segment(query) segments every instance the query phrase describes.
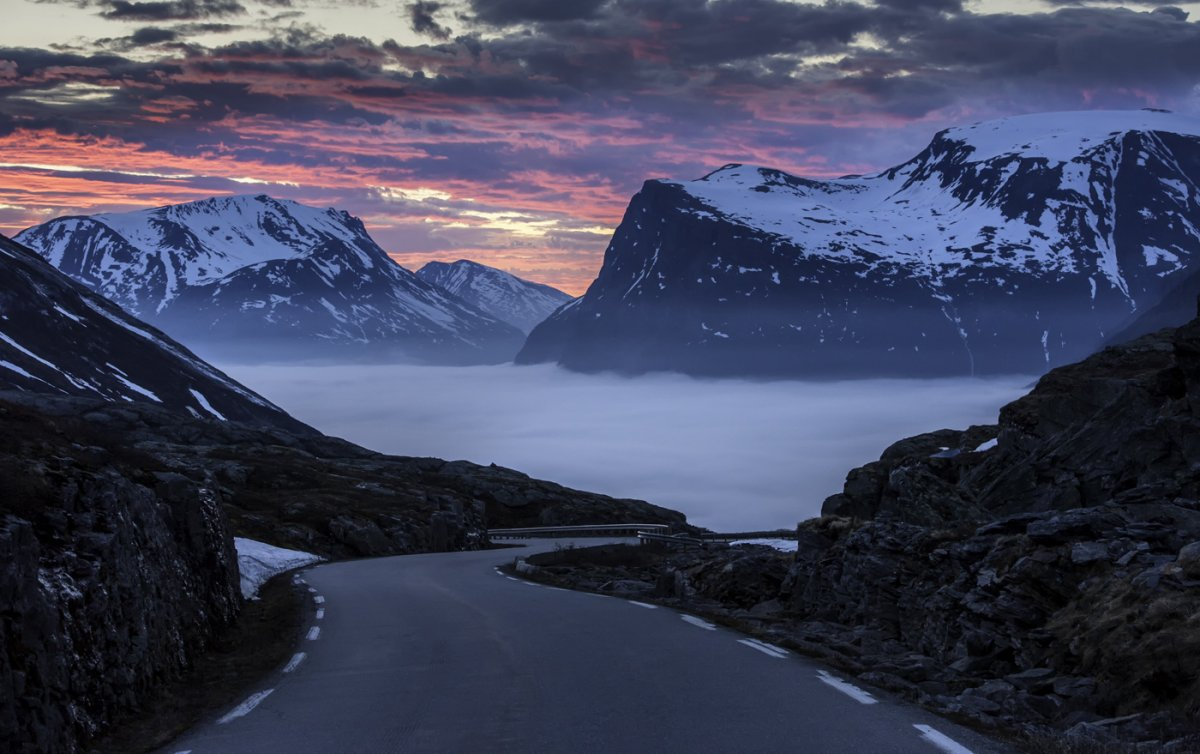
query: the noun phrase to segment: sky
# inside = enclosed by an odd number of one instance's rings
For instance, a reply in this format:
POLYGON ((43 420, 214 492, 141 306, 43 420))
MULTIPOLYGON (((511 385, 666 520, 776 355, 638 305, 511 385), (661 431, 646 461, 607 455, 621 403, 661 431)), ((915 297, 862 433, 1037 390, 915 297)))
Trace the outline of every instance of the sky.
POLYGON ((909 159, 941 128, 1006 115, 1053 110, 1155 107, 1200 114, 1200 4, 1069 2, 1065 0, 834 0, 818 3, 783 0, 12 0, 5 0, 0 28, 0 232, 8 234, 61 215, 137 209, 227 194, 258 193, 347 210, 361 218, 380 245, 409 269, 431 260, 473 259, 579 294, 591 282, 630 197, 650 178, 696 178, 730 161, 763 164, 814 178, 875 171, 909 159))
POLYGON ((653 374, 635 378, 573 373, 551 365, 458 367, 388 366, 262 366, 221 364, 223 370, 313 427, 384 453, 495 463, 578 489, 645 500, 684 512, 693 524, 727 532, 792 528, 800 520, 818 516, 825 497, 840 491, 848 471, 876 458, 896 440, 932 430, 995 423, 999 407, 1027 392, 1033 376, 1007 376, 988 379, 870 380, 836 382, 705 380, 674 374, 653 374))

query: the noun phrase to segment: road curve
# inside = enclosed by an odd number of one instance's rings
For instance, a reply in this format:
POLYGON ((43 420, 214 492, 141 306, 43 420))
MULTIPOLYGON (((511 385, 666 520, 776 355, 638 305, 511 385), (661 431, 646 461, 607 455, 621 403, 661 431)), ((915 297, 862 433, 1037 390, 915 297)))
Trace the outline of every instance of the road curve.
MULTIPOLYGON (((402 556, 328 564, 308 569, 303 577, 314 591, 310 630, 286 668, 267 679, 240 705, 189 732, 163 751, 199 754, 368 754, 398 752, 808 752, 992 754, 1006 749, 921 709, 851 685, 846 678, 799 657, 745 641, 746 637, 669 609, 537 585, 503 576, 493 568, 521 550, 402 556)), ((524 553, 550 547, 538 542, 524 553)))

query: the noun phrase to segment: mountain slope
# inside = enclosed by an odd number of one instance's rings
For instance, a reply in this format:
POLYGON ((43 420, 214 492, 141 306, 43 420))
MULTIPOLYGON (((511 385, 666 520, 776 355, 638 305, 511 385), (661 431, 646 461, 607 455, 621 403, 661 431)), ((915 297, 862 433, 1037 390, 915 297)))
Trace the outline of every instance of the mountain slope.
POLYGON ((0 388, 95 398, 120 402, 151 402, 201 418, 228 420, 309 433, 313 432, 269 402, 221 373, 157 330, 138 321, 107 300, 82 288, 46 263, 34 252, 0 235, 0 388))
POLYGON ((573 369, 796 376, 936 375, 1035 372, 1084 356, 1134 314, 1153 306, 1181 277, 1200 268, 1200 122, 1162 111, 1064 113, 1024 116, 943 131, 915 159, 879 174, 824 181, 807 180, 766 168, 730 165, 693 182, 648 181, 634 198, 608 247, 600 274, 579 303, 561 309, 531 333, 518 362, 557 361, 573 369))
POLYGON ((371 239, 361 221, 342 211, 317 209, 264 196, 240 196, 212 199, 136 212, 57 219, 22 232, 17 238, 67 274, 208 355, 239 359, 422 360, 455 363, 507 361, 521 344, 522 333, 420 279, 397 264, 371 239))
POLYGON ((527 333, 573 297, 550 286, 528 281, 501 270, 467 260, 459 260, 453 263, 429 262, 416 272, 418 277, 455 295, 490 315, 527 333))

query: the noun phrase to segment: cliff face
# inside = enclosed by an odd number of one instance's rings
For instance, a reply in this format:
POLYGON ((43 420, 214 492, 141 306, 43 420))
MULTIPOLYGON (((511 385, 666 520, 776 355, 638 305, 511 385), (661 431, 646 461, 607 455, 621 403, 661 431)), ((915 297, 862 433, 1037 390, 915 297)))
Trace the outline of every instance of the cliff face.
POLYGON ((221 499, 213 489, 171 473, 129 451, 108 445, 100 434, 81 422, 47 417, 20 407, 0 404, 0 548, 0 707, 0 749, 11 751, 71 752, 107 724, 118 711, 134 708, 150 696, 158 683, 184 669, 216 631, 230 624, 240 607, 236 556, 221 499))
POLYGON ((824 513, 868 520, 863 524, 832 518, 801 524, 802 544, 783 592, 791 611, 809 627, 827 624, 848 627, 838 644, 869 678, 913 693, 931 704, 993 724, 1013 721, 1071 727, 1080 735, 1152 739, 1181 730, 1174 723, 1197 719, 1200 701, 1200 487, 1200 319, 1190 324, 1123 344, 1045 375, 1031 393, 1001 409, 998 426, 932 433, 895 444, 878 461, 850 473, 844 492, 827 499, 824 513))

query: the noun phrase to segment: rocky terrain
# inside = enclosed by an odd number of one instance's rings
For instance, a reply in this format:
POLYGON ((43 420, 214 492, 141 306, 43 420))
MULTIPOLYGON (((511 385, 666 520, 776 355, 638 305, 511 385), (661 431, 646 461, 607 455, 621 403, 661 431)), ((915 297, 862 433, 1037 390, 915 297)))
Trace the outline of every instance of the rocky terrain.
POLYGON ((234 620, 241 606, 233 534, 335 558, 463 549, 483 546, 488 526, 643 521, 683 524, 683 515, 644 503, 575 491, 506 469, 433 459, 388 457, 318 434, 190 417, 148 402, 123 402, 12 391, 0 393, 0 580, 0 688, 14 690, 0 696, 0 749, 7 751, 72 751, 106 727, 116 715, 143 704, 160 684, 190 667, 211 637, 234 620))
POLYGON ((1123 750, 1200 751, 1200 555, 1200 319, 1183 327, 1152 334, 1046 374, 1029 394, 1001 409, 998 425, 936 432, 897 442, 876 462, 850 472, 843 492, 826 500, 823 517, 800 524, 795 557, 759 548, 660 556, 647 562, 572 554, 543 560, 541 575, 565 583, 663 599, 723 616, 944 712, 1032 741, 1048 734, 1123 750))
POLYGON ((1196 271, 1200 262, 1200 233, 1194 221, 1200 208, 1200 120, 1163 111, 1093 111, 1019 116, 942 131, 913 159, 877 174, 815 180, 760 166, 729 164, 695 180, 649 180, 633 198, 606 251, 601 272, 582 298, 559 309, 531 333, 516 360, 520 363, 556 362, 576 371, 676 371, 700 375, 822 378, 1037 373, 1088 356, 1196 271))
POLYGON ((106 727, 116 714, 147 701, 160 683, 182 672, 214 634, 234 621, 241 604, 236 557, 220 491, 172 472, 141 453, 111 440, 105 428, 71 417, 51 418, 22 406, 0 401, 0 611, 0 749, 12 752, 70 752, 106 727))

